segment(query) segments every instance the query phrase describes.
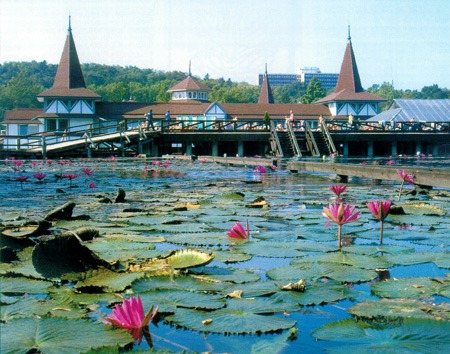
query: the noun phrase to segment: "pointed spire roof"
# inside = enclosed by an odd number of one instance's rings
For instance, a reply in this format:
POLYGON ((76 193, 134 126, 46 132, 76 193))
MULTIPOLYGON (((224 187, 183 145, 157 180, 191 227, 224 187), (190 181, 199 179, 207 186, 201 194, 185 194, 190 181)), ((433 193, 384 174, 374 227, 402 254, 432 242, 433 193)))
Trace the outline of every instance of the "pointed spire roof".
POLYGON ((384 99, 370 93, 364 91, 361 82, 352 45, 350 33, 350 26, 348 26, 348 42, 345 51, 336 87, 335 92, 315 102, 321 104, 334 101, 384 101, 384 99))
POLYGON ((273 104, 274 100, 267 73, 267 63, 265 66, 265 72, 263 76, 263 81, 260 89, 260 93, 258 101, 258 104, 273 104))
POLYGON ((192 77, 191 68, 191 60, 189 60, 189 66, 188 75, 185 79, 168 89, 167 92, 185 91, 189 90, 190 91, 213 91, 209 87, 199 82, 194 78, 192 77))
POLYGON ((69 15, 69 22, 68 31, 64 47, 57 70, 52 88, 41 93, 36 97, 67 97, 90 98, 100 98, 101 96, 87 89, 86 86, 77 53, 72 33, 70 17, 69 15))

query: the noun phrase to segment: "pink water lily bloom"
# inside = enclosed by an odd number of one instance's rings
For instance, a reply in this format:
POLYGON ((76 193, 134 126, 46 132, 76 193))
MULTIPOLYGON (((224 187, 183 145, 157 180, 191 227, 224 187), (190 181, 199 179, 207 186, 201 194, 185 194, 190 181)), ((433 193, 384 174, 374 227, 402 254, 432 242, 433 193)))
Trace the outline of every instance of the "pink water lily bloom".
POLYGON ((46 174, 41 172, 36 172, 38 173, 34 173, 33 176, 33 177, 39 181, 42 181, 46 176, 46 174))
POLYGON ((415 182, 413 175, 411 174, 406 173, 404 170, 396 170, 397 173, 401 179, 402 180, 399 192, 398 201, 400 201, 402 190, 405 181, 406 182, 410 184, 414 186, 415 182))
POLYGON ((404 170, 396 170, 397 174, 398 174, 402 181, 402 182, 406 182, 411 184, 414 185, 415 183, 415 181, 413 175, 411 174, 406 173, 404 170))
POLYGON ((389 213, 390 207, 393 201, 389 200, 385 200, 383 201, 379 201, 369 202, 366 204, 368 208, 376 219, 382 221, 386 218, 389 213))
POLYGON ((253 172, 256 173, 266 173, 266 171, 267 171, 265 167, 261 165, 257 165, 259 166, 256 166, 253 172))
POLYGON ((341 203, 329 203, 328 208, 324 207, 322 215, 329 220, 324 227, 328 227, 332 221, 338 225, 338 248, 341 249, 341 228, 343 224, 357 221, 361 218, 359 216, 360 212, 355 212, 355 206, 350 205, 341 203))
POLYGON ((89 188, 93 189, 97 188, 96 184, 94 182, 90 182, 89 184, 89 188))
POLYGON ((330 191, 332 191, 338 198, 342 192, 343 193, 346 190, 347 186, 345 185, 331 185, 333 186, 329 186, 330 191))
POLYGON ((153 305, 147 314, 148 315, 144 315, 144 310, 142 302, 139 295, 137 298, 131 296, 128 300, 124 299, 121 305, 116 305, 113 311, 113 313, 105 318, 105 322, 110 325, 126 329, 128 329, 132 335, 134 339, 138 339, 141 340, 142 336, 142 329, 148 326, 156 315, 159 307, 154 308, 153 305))
POLYGON ((82 168, 82 170, 81 170, 83 174, 87 177, 91 176, 94 172, 92 169, 88 168, 82 168))
POLYGON ((245 239, 249 239, 250 235, 248 222, 247 220, 246 225, 247 230, 244 229, 242 225, 238 222, 236 222, 233 226, 227 233, 227 234, 230 238, 245 239))
POLYGON ((389 212, 392 202, 391 200, 385 200, 383 201, 379 201, 369 202, 366 204, 369 209, 374 217, 378 220, 380 221, 380 244, 382 244, 383 234, 383 222, 389 213, 389 212))

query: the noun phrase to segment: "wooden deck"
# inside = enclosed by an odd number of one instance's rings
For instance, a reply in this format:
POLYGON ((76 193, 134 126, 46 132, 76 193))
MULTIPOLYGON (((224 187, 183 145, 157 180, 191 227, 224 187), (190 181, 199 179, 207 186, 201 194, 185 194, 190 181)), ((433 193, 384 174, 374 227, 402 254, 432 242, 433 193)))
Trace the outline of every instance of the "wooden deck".
POLYGON ((412 166, 410 167, 403 167, 371 165, 361 165, 337 163, 323 162, 293 161, 287 163, 287 169, 295 173, 302 171, 309 172, 316 172, 334 174, 341 178, 350 177, 369 178, 367 179, 401 181, 396 171, 401 169, 408 173, 413 175, 417 184, 426 186, 450 188, 450 168, 433 168, 412 166))

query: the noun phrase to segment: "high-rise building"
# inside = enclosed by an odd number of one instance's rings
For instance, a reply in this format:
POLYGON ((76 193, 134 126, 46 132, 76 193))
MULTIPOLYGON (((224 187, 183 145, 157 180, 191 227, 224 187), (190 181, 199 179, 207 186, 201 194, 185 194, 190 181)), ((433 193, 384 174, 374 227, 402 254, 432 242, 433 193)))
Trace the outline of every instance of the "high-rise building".
POLYGON ((337 73, 322 73, 318 67, 305 67, 300 70, 300 81, 306 85, 308 85, 312 78, 315 77, 319 80, 322 86, 326 90, 335 88, 338 80, 339 74, 337 73))
MULTIPOLYGON (((319 68, 315 67, 306 67, 299 70, 299 74, 267 74, 268 80, 269 78, 271 86, 280 86, 290 84, 294 82, 301 82, 308 85, 312 78, 315 77, 319 80, 322 86, 326 90, 331 89, 335 87, 338 79, 339 73, 322 73, 319 68)), ((258 74, 258 85, 262 85, 264 74, 258 74)))

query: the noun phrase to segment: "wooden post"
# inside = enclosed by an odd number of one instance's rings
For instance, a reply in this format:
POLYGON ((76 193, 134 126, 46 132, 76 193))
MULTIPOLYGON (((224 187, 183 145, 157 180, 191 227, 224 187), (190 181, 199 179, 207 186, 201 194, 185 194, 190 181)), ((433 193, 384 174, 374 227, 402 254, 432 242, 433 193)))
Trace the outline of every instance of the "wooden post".
POLYGON ((46 159, 47 158, 46 141, 46 137, 42 135, 41 136, 42 153, 43 159, 46 159))

